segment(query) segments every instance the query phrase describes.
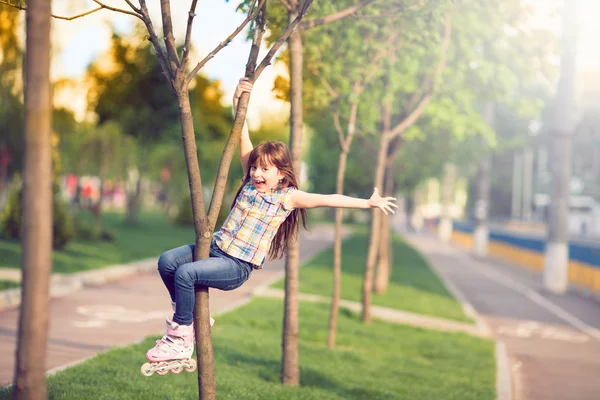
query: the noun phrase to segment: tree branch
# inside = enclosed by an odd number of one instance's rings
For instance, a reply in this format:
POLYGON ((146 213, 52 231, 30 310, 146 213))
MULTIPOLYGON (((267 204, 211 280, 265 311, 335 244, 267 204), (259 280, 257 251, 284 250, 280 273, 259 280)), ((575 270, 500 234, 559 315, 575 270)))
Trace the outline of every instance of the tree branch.
MULTIPOLYGON (((82 17, 83 17, 96 12, 103 9, 103 7, 99 6, 101 7, 96 8, 80 14, 73 16, 69 17, 65 17, 52 14, 51 15, 53 18, 58 19, 69 21, 82 17)), ((15 7, 22 10, 26 10, 26 7, 15 7)), ((1 2, 5 5, 6 3, 1 2)))
POLYGON ((295 10, 293 6, 286 0, 279 0, 280 3, 290 12, 294 12, 295 10))
POLYGON ((339 108, 334 114, 334 125, 338 134, 339 141, 342 149, 342 151, 346 152, 346 140, 344 136, 343 130, 341 126, 340 121, 339 108))
POLYGON ((190 9, 188 13, 188 19, 185 38, 182 58, 181 65, 185 66, 188 60, 190 47, 191 35, 192 31, 193 19, 196 16, 195 11, 197 3, 197 0, 193 0, 190 6, 190 9))
POLYGON ((104 4, 98 0, 92 0, 102 8, 117 12, 123 13, 126 14, 131 15, 137 18, 140 18, 140 15, 136 13, 125 10, 119 9, 114 7, 108 6, 104 4))
POLYGON ((386 162, 386 168, 390 168, 401 153, 400 151, 404 142, 404 138, 401 136, 396 136, 390 143, 388 147, 388 152, 386 162))
POLYGON ((338 92, 332 88, 332 87, 324 76, 315 68, 311 66, 308 66, 309 71, 313 73, 316 77, 318 77, 323 85, 327 91, 334 99, 338 97, 339 96, 339 92, 338 92))
MULTIPOLYGON (((245 92, 241 95, 235 115, 234 123, 225 146, 218 169, 208 214, 208 220, 213 225, 216 223, 222 202, 229 170, 235 149, 238 144, 245 121, 250 97, 250 93, 245 92)), ((255 28, 251 50, 248 57, 245 76, 251 79, 253 83, 252 77, 257 61, 263 35, 265 30, 266 18, 266 3, 261 3, 260 7, 257 11, 255 28)))
POLYGON ((161 0, 161 8, 163 31, 163 35, 168 58, 172 70, 175 71, 181 66, 180 62, 179 57, 177 53, 174 36, 173 35, 173 28, 171 16, 170 0, 161 0))
POLYGON ((305 15, 309 8, 312 3, 312 0, 305 0, 302 8, 295 19, 288 26, 286 30, 280 37, 277 41, 271 48, 255 71, 253 77, 253 81, 257 79, 265 68, 269 65, 274 55, 297 27, 302 19, 305 15))
POLYGON ((140 9, 142 16, 142 20, 146 27, 150 37, 149 39, 153 45, 157 54, 158 59, 162 69, 168 80, 171 84, 175 90, 174 81, 174 71, 170 67, 167 61, 166 57, 160 44, 152 23, 146 4, 146 0, 140 0, 140 9))
POLYGON ((141 10, 138 8, 136 8, 130 0, 125 0, 126 2, 136 13, 141 14, 141 10))
MULTIPOLYGON (((106 9, 131 15, 141 19, 140 15, 124 10, 119 9, 107 6, 98 1, 95 0, 93 1, 99 5, 99 7, 85 12, 83 13, 68 17, 52 14, 51 15, 52 18, 69 21, 77 19, 91 14, 101 10, 106 9)), ((7 0, 0 0, 0 4, 2 4, 24 11, 28 8, 19 4, 13 4, 7 0)))
POLYGON ((266 0, 261 0, 255 12, 249 12, 247 18, 243 21, 241 25, 236 28, 227 38, 218 45, 202 60, 198 63, 195 67, 188 75, 186 79, 187 83, 189 83, 200 69, 221 50, 221 49, 229 44, 233 38, 237 36, 244 28, 249 22, 255 19, 259 11, 266 0))
POLYGON ((389 133, 391 139, 399 135, 412 125, 419 119, 432 97, 435 85, 439 79, 445 67, 447 59, 447 53, 450 41, 452 26, 452 14, 450 14, 444 28, 444 36, 442 41, 440 62, 438 64, 433 74, 431 87, 426 95, 421 100, 414 110, 389 133))
POLYGON ((395 46, 389 47, 393 41, 397 38, 400 33, 400 29, 395 30, 386 42, 386 46, 377 54, 370 65, 371 67, 367 68, 368 72, 364 78, 361 82, 357 81, 357 87, 355 84, 355 92, 360 95, 364 90, 370 81, 375 75, 381 62, 384 60, 384 56, 394 52, 401 48, 403 45, 402 41, 395 46))
POLYGON ((265 30, 264 28, 266 24, 266 13, 267 5, 266 3, 258 9, 258 13, 256 17, 255 22, 256 28, 255 28, 248 60, 246 67, 244 76, 251 79, 253 84, 256 81, 253 77, 257 62, 260 51, 260 47, 262 43, 262 40, 265 30))
POLYGON ((362 8, 369 4, 375 0, 364 0, 360 2, 360 3, 324 17, 318 18, 308 21, 302 22, 298 28, 303 31, 310 29, 314 27, 330 23, 344 18, 353 14, 362 8))

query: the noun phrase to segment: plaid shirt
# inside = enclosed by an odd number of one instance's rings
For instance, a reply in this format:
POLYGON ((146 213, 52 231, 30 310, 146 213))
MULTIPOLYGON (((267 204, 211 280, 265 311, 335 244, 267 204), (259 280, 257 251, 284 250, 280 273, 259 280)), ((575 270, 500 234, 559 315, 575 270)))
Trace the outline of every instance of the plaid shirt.
POLYGON ((243 188, 237 198, 234 206, 219 232, 214 235, 214 239, 219 248, 229 255, 254 264, 256 268, 260 269, 267 255, 272 241, 276 234, 278 229, 293 209, 286 209, 284 205, 296 189, 291 187, 266 193, 261 193, 256 190, 253 184, 249 182, 243 188))

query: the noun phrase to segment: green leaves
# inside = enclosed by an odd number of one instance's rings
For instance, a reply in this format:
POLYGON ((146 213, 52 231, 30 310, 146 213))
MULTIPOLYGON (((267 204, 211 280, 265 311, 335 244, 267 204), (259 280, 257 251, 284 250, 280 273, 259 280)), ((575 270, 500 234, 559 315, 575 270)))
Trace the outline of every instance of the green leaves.
POLYGON ((98 115, 98 122, 117 121, 122 127, 124 133, 140 139, 142 144, 150 144, 168 136, 174 136, 179 130, 179 111, 171 89, 163 74, 150 42, 134 38, 125 38, 113 33, 111 48, 107 60, 94 62, 87 71, 88 79, 91 85, 88 95, 89 108, 98 115))

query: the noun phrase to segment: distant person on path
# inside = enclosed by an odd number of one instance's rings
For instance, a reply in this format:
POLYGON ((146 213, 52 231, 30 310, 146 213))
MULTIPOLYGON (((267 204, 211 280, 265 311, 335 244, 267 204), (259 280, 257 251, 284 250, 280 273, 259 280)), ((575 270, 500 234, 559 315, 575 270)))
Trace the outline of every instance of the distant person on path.
MULTIPOLYGON (((335 194, 331 195, 313 194, 299 191, 290 153, 286 145, 280 142, 269 141, 253 147, 246 124, 244 124, 240 140, 240 154, 244 177, 229 214, 221 229, 214 235, 209 258, 193 262, 194 244, 186 245, 164 252, 158 260, 158 270, 171 298, 174 311, 172 319, 167 318, 165 336, 157 342, 156 346, 147 352, 148 363, 142 367, 144 374, 150 375, 155 371, 162 375, 171 370, 177 374, 184 368, 189 371, 195 370, 195 361, 191 359, 194 341, 193 316, 196 286, 202 285, 222 290, 233 290, 247 281, 253 271, 261 268, 267 256, 272 259, 281 258, 285 253, 289 239, 297 234, 300 218, 306 229, 306 213, 304 209, 319 207, 358 208, 380 208, 386 215, 397 207, 392 197, 381 198, 376 187, 370 199, 362 199, 335 194)), ((252 82, 241 78, 233 98, 233 109, 235 114, 241 94, 252 90, 252 82)))

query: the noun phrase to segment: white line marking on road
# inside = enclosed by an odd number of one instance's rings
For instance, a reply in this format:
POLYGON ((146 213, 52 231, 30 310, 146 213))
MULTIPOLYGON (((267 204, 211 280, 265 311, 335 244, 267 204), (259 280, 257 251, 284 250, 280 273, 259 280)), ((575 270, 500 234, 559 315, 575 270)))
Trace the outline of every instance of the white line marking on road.
POLYGON ((581 343, 586 342, 590 339, 590 335, 574 333, 569 330, 559 328, 551 326, 547 326, 534 321, 529 321, 513 325, 505 325, 498 327, 497 332, 498 334, 511 337, 524 338, 528 338, 537 337, 545 339, 557 340, 575 343, 581 343))

